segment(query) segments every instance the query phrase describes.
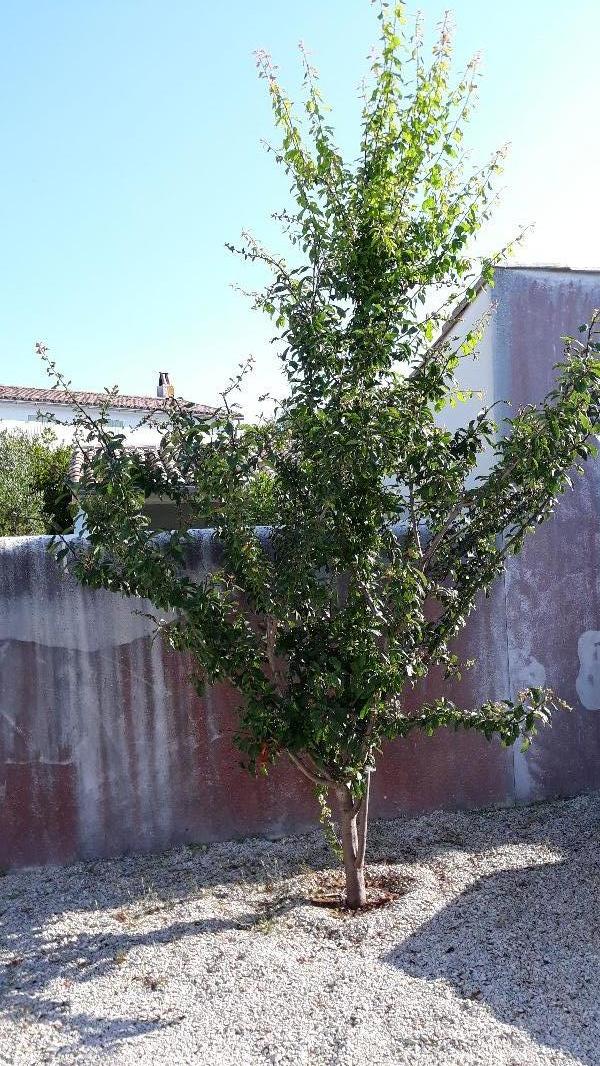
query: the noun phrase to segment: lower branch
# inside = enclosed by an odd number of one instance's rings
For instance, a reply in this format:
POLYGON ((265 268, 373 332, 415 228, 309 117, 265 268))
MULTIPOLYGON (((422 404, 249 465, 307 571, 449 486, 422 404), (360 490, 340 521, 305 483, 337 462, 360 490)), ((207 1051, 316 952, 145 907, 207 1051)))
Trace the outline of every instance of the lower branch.
POLYGON ((302 760, 287 749, 286 752, 291 761, 299 770, 305 776, 317 786, 328 788, 331 786, 331 779, 325 776, 311 770, 302 760))

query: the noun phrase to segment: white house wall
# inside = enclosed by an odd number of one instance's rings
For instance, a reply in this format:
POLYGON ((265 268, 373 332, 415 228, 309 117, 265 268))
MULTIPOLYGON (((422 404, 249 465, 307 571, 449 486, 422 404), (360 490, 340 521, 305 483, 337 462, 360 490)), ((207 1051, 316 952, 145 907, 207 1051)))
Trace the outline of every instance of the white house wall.
MULTIPOLYGON (((459 388, 465 392, 471 390, 474 394, 470 399, 445 407, 439 416, 439 423, 453 432, 464 426, 484 408, 494 403, 496 399, 494 358, 496 319, 494 290, 485 289, 478 293, 449 334, 449 339, 455 348, 477 324, 483 317, 488 318, 485 331, 476 351, 471 355, 462 357, 456 373, 459 388)), ((493 458, 493 450, 488 448, 481 455, 477 468, 470 481, 474 480, 477 475, 485 474, 489 471, 493 458)))
MULTIPOLYGON (((37 435, 46 428, 50 428, 60 442, 70 443, 73 439, 74 428, 71 424, 74 417, 74 411, 67 406, 36 403, 24 401, 14 401, 0 400, 0 429, 24 431, 32 435, 37 435), (37 418, 38 412, 52 412, 56 417, 68 425, 59 425, 37 418)), ((117 408, 110 408, 107 413, 108 419, 116 424, 111 427, 114 431, 121 431, 126 434, 129 443, 140 445, 157 445, 161 435, 159 427, 155 424, 147 424, 138 429, 141 420, 147 412, 117 408)), ((99 408, 85 408, 89 414, 97 418, 99 414, 99 408)))

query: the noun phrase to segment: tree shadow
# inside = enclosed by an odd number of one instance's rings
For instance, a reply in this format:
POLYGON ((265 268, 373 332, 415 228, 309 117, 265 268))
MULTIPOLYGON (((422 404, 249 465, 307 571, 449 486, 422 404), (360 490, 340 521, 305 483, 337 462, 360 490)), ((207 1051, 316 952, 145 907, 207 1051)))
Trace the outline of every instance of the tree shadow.
MULTIPOLYGON (((75 1038, 75 1046, 101 1045, 108 1050, 122 1040, 167 1027, 178 1020, 171 1017, 108 1018, 81 1013, 74 1013, 69 1010, 69 990, 72 986, 100 979, 125 961, 131 951, 141 947, 167 945, 186 937, 252 927, 258 922, 256 912, 248 912, 233 918, 210 918, 173 922, 161 928, 142 932, 128 931, 83 933, 65 938, 65 943, 53 943, 49 951, 40 939, 39 929, 8 938, 7 944, 13 952, 0 979, 0 1012, 4 1017, 60 1020, 64 1029, 70 1031, 75 1038), (43 994, 59 978, 65 990, 64 999, 50 998, 43 994)), ((144 979, 143 966, 134 979, 144 979)))
MULTIPOLYGON (((153 1017, 151 989, 147 1008, 137 1017, 101 1016, 70 1011, 69 987, 101 979, 123 963, 134 949, 167 945, 186 938, 237 930, 250 930, 302 903, 302 896, 292 889, 274 894, 271 889, 277 879, 293 877, 306 868, 302 846, 294 856, 284 842, 260 840, 241 862, 236 844, 178 848, 161 855, 139 855, 60 868, 36 868, 29 871, 16 871, 0 878, 0 953, 7 962, 0 970, 0 1017, 17 1021, 48 1019, 59 1022, 67 1040, 60 1053, 72 1052, 81 1047, 115 1048, 121 1041, 173 1025, 182 1019, 170 1015, 153 1017), (90 931, 70 933, 55 924, 62 914, 89 912, 90 931), (225 901, 222 916, 214 917, 214 907, 219 904, 219 889, 236 884, 236 899, 225 901), (211 893, 211 915, 203 913, 202 899, 211 893), (183 906, 185 920, 177 920, 177 911, 183 906), (56 995, 57 980, 62 991, 56 995), (148 918, 154 927, 147 929, 148 918)), ((312 868, 330 864, 325 846, 310 839, 312 868)), ((145 978, 141 971, 134 979, 145 978)))
POLYGON ((23 1024, 27 1020, 33 1019, 37 1021, 47 1018, 55 1022, 60 1019, 65 1037, 64 1041, 55 1051, 56 1056, 68 1055, 81 1051, 82 1047, 92 1048, 96 1047, 106 1051, 114 1050, 123 1039, 131 1040, 175 1024, 181 1018, 152 1019, 92 1016, 83 1012, 74 1013, 66 1011, 66 1001, 45 999, 42 1006, 38 997, 23 994, 8 1003, 3 1013, 4 1018, 23 1024))
MULTIPOLYGON (((474 881, 462 893, 385 957, 386 962, 414 978, 447 982, 463 1000, 485 1004, 500 1021, 526 1031, 537 1043, 568 1053, 587 1066, 597 1066, 600 1061, 600 853, 597 847, 576 840, 570 831, 567 841, 561 833, 549 835, 543 840, 563 852, 556 860, 533 866, 499 870, 474 881)), ((503 845, 513 843, 504 836, 503 845)))

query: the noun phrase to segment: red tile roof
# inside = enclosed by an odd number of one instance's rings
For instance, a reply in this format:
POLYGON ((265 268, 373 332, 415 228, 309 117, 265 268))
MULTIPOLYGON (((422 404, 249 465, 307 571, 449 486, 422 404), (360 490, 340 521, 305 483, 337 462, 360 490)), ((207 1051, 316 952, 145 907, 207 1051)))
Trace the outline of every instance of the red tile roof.
MULTIPOLYGON (((105 405, 107 401, 107 393, 102 393, 75 391, 71 393, 55 389, 0 385, 0 401, 27 402, 52 405, 71 406, 71 396, 81 405, 89 407, 99 407, 105 405)), ((118 408, 136 410, 143 412, 163 409, 165 405, 165 400, 161 398, 117 394, 110 398, 109 406, 112 410, 118 408)), ((192 409, 194 413, 210 415, 215 409, 206 405, 194 404, 192 409)))
MULTIPOLYGON (((126 446, 126 451, 132 455, 137 460, 139 464, 158 474, 185 483, 185 479, 169 452, 160 446, 140 445, 126 446)), ((69 469, 69 477, 71 481, 76 482, 80 481, 84 466, 93 456, 96 450, 93 446, 83 447, 79 446, 74 447, 69 469)))

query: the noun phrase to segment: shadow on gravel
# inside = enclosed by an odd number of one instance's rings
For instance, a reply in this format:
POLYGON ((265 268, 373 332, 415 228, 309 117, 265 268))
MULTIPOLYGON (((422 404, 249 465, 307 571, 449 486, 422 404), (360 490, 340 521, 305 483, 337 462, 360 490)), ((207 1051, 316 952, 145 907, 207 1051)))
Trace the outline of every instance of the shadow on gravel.
MULTIPOLYGON (((252 930, 298 905, 301 897, 273 892, 277 879, 292 876, 307 868, 301 856, 282 862, 269 858, 269 842, 259 843, 259 860, 241 862, 222 855, 206 860, 206 847, 187 848, 185 861, 177 851, 156 855, 135 855, 105 862, 83 863, 63 868, 36 868, 26 873, 17 871, 0 878, 0 950, 9 963, 0 967, 0 1021, 11 1018, 26 1027, 28 1022, 43 1021, 57 1024, 65 1038, 60 1054, 73 1053, 84 1047, 115 1048, 119 1043, 180 1022, 183 1017, 160 1011, 158 1000, 153 1000, 152 975, 145 974, 143 964, 136 968, 131 980, 140 980, 148 992, 147 1005, 139 1017, 104 1017, 70 1011, 69 990, 73 985, 100 980, 128 961, 129 953, 146 946, 159 948, 188 938, 235 930, 252 930), (216 889, 211 906, 219 906, 220 889, 232 884, 258 890, 258 899, 250 906, 225 907, 223 917, 205 916, 183 921, 174 920, 173 912, 181 905, 200 908, 206 891, 216 889), (89 912, 90 932, 52 932, 56 917, 69 912, 89 912), (152 930, 135 928, 151 919, 152 930), (52 997, 46 994, 52 985, 52 997)), ((314 868, 329 866, 327 849, 318 847, 314 868)))
POLYGON ((52 1058, 40 1057, 39 1062, 56 1061, 55 1055, 61 1056, 75 1054, 84 1047, 91 1048, 95 1047, 111 1052, 122 1040, 140 1037, 158 1030, 167 1028, 181 1020, 181 1016, 173 1018, 154 1018, 133 1020, 112 1015, 108 1017, 95 1017, 82 1013, 74 1014, 68 1010, 68 1001, 44 999, 43 1004, 35 997, 25 994, 14 997, 3 1012, 5 1018, 10 1018, 25 1028, 30 1021, 48 1019, 54 1022, 60 1021, 63 1034, 66 1039, 52 1054, 52 1058))
POLYGON ((76 1044, 62 1049, 72 1051, 78 1047, 100 1045, 109 1050, 122 1039, 135 1037, 175 1024, 182 1018, 169 1016, 153 1016, 152 992, 156 990, 141 965, 132 980, 142 980, 148 991, 148 1017, 132 1018, 103 1018, 69 1011, 69 989, 75 984, 97 980, 127 961, 129 953, 139 947, 167 945, 187 937, 253 926, 257 916, 249 913, 234 920, 213 918, 184 922, 174 922, 159 929, 143 932, 127 931, 84 933, 66 938, 64 943, 53 943, 50 948, 42 943, 35 929, 20 936, 8 935, 7 941, 13 954, 0 979, 0 1014, 22 1022, 46 1019, 60 1023, 65 1034, 70 1031, 76 1038, 76 1044), (46 988, 58 978, 64 989, 64 999, 50 998, 43 995, 46 988))
MULTIPOLYGON (((572 840, 559 861, 536 866, 502 871, 481 878, 384 958, 388 963, 414 978, 447 982, 464 1000, 485 1004, 499 1021, 523 1029, 542 1046, 562 1050, 587 1066, 598 1066, 600 1059, 600 837, 591 848, 578 848, 572 840)), ((558 846, 565 841, 553 841, 558 846)))

